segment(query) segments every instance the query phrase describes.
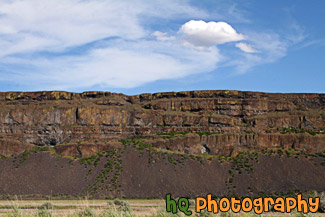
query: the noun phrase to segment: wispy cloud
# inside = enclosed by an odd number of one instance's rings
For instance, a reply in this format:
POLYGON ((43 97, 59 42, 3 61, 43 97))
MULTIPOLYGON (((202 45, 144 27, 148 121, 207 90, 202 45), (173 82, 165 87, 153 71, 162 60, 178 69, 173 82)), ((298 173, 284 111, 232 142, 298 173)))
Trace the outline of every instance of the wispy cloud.
POLYGON ((174 40, 177 38, 174 36, 168 36, 168 33, 165 32, 155 31, 152 35, 156 37, 158 39, 156 40, 166 41, 170 40, 174 40))
POLYGON ((296 49, 302 49, 312 46, 325 46, 325 37, 324 39, 308 40, 307 40, 303 43, 299 45, 296 49))
POLYGON ((253 47, 246 47, 243 49, 250 49, 237 54, 233 59, 226 63, 226 66, 232 66, 236 68, 238 73, 244 73, 256 66, 263 64, 275 62, 277 60, 285 56, 290 45, 287 41, 281 39, 279 35, 275 33, 266 32, 247 32, 245 35, 247 39, 246 41, 253 47), (249 50, 253 48, 255 50, 249 50), (249 51, 255 51, 253 52, 247 52, 249 51))
POLYGON ((205 12, 191 6, 185 1, 175 1, 169 0, 153 2, 142 0, 131 1, 99 0, 90 1, 72 0, 32 0, 26 1, 0 1, 0 54, 1 80, 24 84, 34 81, 32 88, 37 89, 55 88, 53 89, 84 87, 100 84, 109 87, 133 87, 149 82, 161 79, 178 78, 196 72, 198 73, 213 70, 218 60, 218 52, 216 48, 204 51, 199 51, 184 47, 176 42, 172 45, 162 42, 175 36, 168 37, 165 33, 155 32, 156 36, 162 41, 154 41, 150 40, 151 30, 144 27, 143 23, 148 17, 164 19, 179 17, 206 16, 205 12), (198 67, 199 62, 206 62, 205 67, 198 67), (82 52, 73 52, 78 49, 82 52))
MULTIPOLYGON (((220 63, 237 68, 238 72, 243 73, 257 65, 274 61, 286 55, 289 43, 281 38, 278 33, 244 32, 238 32, 235 27, 224 21, 208 21, 212 16, 206 11, 191 5, 189 1, 181 0, 148 1, 144 0, 125 1, 109 0, 95 0, 91 1, 77 0, 14 0, 0 2, 0 80, 20 84, 29 90, 56 89, 72 90, 76 88, 85 88, 97 85, 104 87, 131 88, 162 79, 179 79, 189 75, 216 71, 220 63), (167 31, 159 29, 159 25, 154 25, 153 21, 168 20, 171 24, 176 20, 184 20, 176 24, 167 31), (219 45, 229 43, 234 49, 229 52, 222 50, 219 45), (240 49, 235 49, 235 42, 240 49)), ((229 8, 227 13, 235 15, 239 18, 244 17, 236 6, 229 8)))
MULTIPOLYGON (((27 66, 30 68, 15 76, 18 82, 26 83, 39 82, 35 85, 37 89, 65 89, 89 87, 96 85, 100 85, 106 87, 132 88, 147 83, 162 79, 175 79, 184 77, 191 74, 208 72, 214 70, 220 58, 218 49, 214 47, 202 51, 193 48, 185 47, 180 43, 176 42, 147 40, 137 41, 137 43, 120 39, 115 39, 105 43, 98 48, 92 49, 81 55, 56 56, 49 59, 43 56, 28 58, 6 58, 6 62, 9 67, 18 63, 21 67, 27 66)), ((10 81, 14 77, 4 77, 1 79, 10 81)))
POLYGON ((238 43, 235 45, 235 46, 239 48, 241 50, 247 53, 259 53, 259 51, 255 49, 250 45, 242 42, 238 43))

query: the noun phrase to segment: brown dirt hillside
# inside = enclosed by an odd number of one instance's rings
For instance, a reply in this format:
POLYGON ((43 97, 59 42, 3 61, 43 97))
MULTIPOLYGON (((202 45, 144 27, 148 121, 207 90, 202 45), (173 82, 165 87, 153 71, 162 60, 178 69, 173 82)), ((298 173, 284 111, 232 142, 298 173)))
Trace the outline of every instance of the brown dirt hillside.
POLYGON ((211 193, 215 195, 265 195, 269 193, 284 195, 297 192, 303 192, 313 190, 324 191, 325 167, 320 164, 325 161, 325 156, 313 155, 304 155, 298 152, 292 152, 290 157, 269 151, 260 154, 256 153, 242 153, 235 157, 191 155, 161 151, 152 148, 144 149, 137 147, 127 146, 120 150, 111 149, 87 158, 76 159, 59 156, 49 149, 34 149, 27 154, 14 157, 10 157, 0 160, 0 195, 5 199, 13 195, 19 195, 26 198, 43 198, 47 195, 53 198, 66 198, 86 196, 97 198, 125 197, 130 198, 163 198, 168 192, 176 196, 186 196, 193 197, 211 193))

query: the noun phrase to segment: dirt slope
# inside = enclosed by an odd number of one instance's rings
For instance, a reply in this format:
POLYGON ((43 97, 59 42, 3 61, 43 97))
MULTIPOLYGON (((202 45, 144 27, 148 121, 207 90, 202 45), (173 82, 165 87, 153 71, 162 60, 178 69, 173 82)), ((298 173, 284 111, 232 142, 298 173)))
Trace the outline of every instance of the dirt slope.
POLYGON ((98 198, 117 197, 146 197, 163 198, 168 192, 176 196, 197 196, 211 193, 215 195, 227 195, 231 194, 246 195, 273 193, 284 194, 296 191, 301 192, 312 190, 325 191, 325 167, 321 165, 325 158, 318 156, 301 156, 294 154, 289 157, 275 153, 255 154, 241 154, 235 158, 229 157, 225 159, 221 157, 180 154, 175 154, 168 152, 161 152, 154 149, 134 149, 131 145, 121 150, 104 151, 93 157, 80 159, 73 159, 64 157, 42 150, 34 151, 27 156, 12 157, 0 160, 0 195, 19 195, 32 198, 50 195, 54 198, 87 196, 98 198), (239 162, 245 162, 247 157, 248 163, 241 167, 239 162))

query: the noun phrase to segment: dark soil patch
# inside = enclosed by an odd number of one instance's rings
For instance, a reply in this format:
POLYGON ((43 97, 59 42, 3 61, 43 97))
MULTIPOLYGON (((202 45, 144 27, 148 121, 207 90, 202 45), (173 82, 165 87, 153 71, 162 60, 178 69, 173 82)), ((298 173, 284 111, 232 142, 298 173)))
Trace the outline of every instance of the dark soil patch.
MULTIPOLYGON (((58 198, 65 196, 89 196, 95 198, 120 197, 137 198, 163 198, 167 193, 171 193, 174 197, 185 196, 192 197, 205 195, 209 193, 216 195, 225 195, 229 194, 250 195, 296 191, 302 192, 312 190, 325 191, 325 167, 320 165, 321 160, 317 158, 313 160, 303 157, 299 158, 275 155, 270 156, 261 154, 255 159, 246 162, 251 169, 236 167, 230 157, 222 162, 218 158, 208 159, 202 156, 198 156, 158 151, 150 148, 141 150, 137 150, 130 146, 124 149, 105 151, 91 157, 82 160, 65 158, 46 152, 31 153, 18 168, 13 157, 0 159, 0 195, 19 195, 23 197, 32 198, 36 195, 42 196, 51 195, 58 198)), ((19 155, 16 160, 20 159, 19 155)))

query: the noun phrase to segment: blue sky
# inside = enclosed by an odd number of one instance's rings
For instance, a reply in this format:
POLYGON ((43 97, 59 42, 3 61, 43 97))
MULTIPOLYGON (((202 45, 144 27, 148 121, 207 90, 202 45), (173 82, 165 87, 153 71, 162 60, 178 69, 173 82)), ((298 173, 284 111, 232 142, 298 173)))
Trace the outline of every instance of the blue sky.
POLYGON ((325 92, 325 35, 324 15, 325 1, 321 0, 306 1, 300 0, 254 0, 238 1, 202 0, 198 1, 182 0, 163 0, 157 1, 139 0, 6 0, 0 0, 0 91, 20 91, 63 90, 77 92, 93 90, 118 92, 133 94, 168 91, 201 90, 216 90, 223 89, 272 92, 325 92))

